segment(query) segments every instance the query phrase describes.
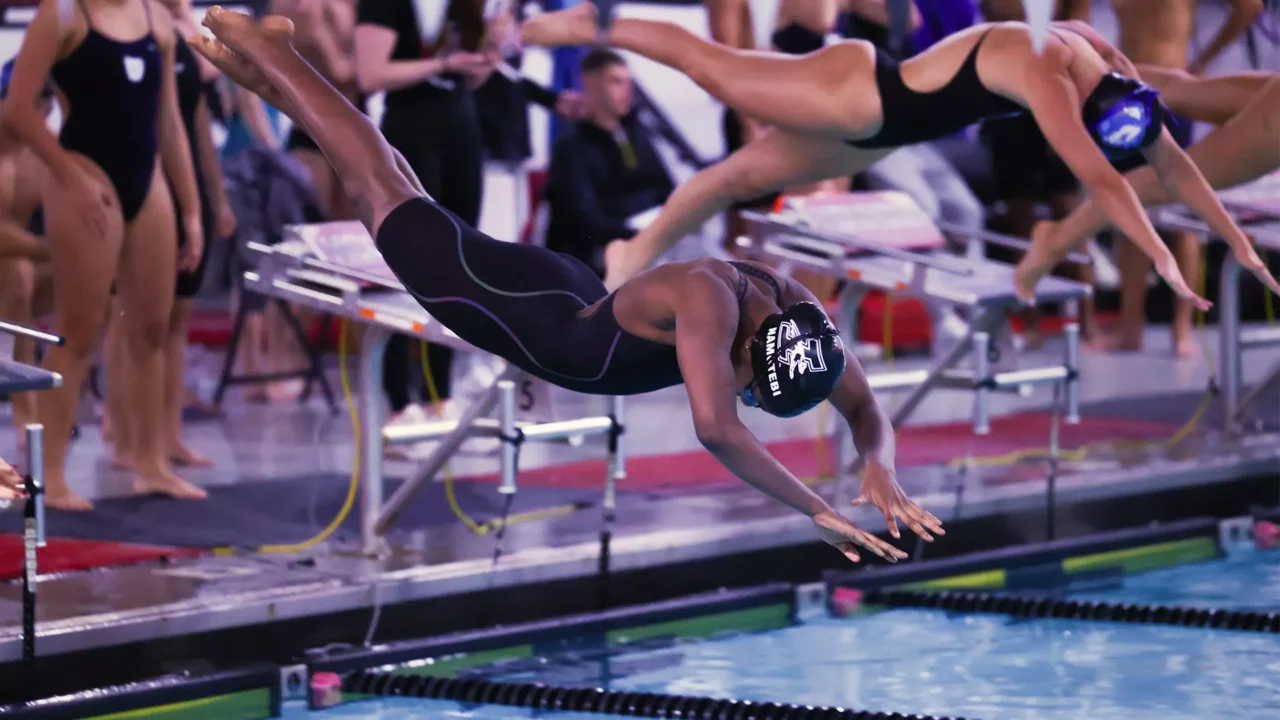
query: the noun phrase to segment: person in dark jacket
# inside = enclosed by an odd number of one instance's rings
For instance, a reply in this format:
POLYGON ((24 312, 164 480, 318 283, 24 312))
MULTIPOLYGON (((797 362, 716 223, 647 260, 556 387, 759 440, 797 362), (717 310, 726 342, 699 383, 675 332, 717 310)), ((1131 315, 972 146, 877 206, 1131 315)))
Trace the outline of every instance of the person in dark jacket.
POLYGON ((581 260, 604 277, 603 249, 614 240, 630 238, 638 229, 628 221, 636 215, 664 204, 674 188, 673 181, 632 109, 633 86, 630 73, 622 57, 607 49, 594 49, 581 62, 582 85, 590 115, 555 144, 550 165, 547 193, 551 214, 546 246, 581 260))

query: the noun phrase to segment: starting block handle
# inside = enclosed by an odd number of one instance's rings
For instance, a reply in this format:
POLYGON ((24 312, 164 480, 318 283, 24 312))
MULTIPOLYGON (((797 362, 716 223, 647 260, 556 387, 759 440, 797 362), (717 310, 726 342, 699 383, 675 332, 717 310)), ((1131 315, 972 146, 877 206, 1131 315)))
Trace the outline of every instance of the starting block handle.
POLYGON ((1080 406, 1081 396, 1079 378, 1080 352, 1080 326, 1075 322, 1066 324, 1064 331, 1066 343, 1065 354, 1065 364, 1067 372, 1067 377, 1065 381, 1065 388, 1067 403, 1067 410, 1066 423, 1071 424, 1079 424, 1081 419, 1080 406))
POLYGON ((65 339, 59 336, 34 329, 28 328, 24 326, 0 320, 0 331, 60 347, 65 344, 65 339))
POLYGON ((940 257, 916 253, 864 240, 850 234, 821 231, 778 219, 769 215, 755 211, 743 211, 740 217, 758 226, 834 244, 862 249, 876 254, 926 266, 941 271, 960 276, 974 276, 974 269, 965 263, 940 257))
POLYGON ((973 413, 974 432, 978 435, 986 435, 990 433, 990 388, 987 379, 991 377, 991 362, 990 358, 991 336, 988 332, 978 332, 973 335, 972 348, 975 379, 973 413))
MULTIPOLYGON (((982 229, 969 228, 945 221, 937 221, 936 225, 942 231, 950 234, 968 238, 975 238, 987 243, 993 244, 1016 250, 1029 251, 1032 246, 1031 241, 982 229)), ((1070 252, 1062 260, 1081 265, 1093 265, 1092 258, 1087 254, 1076 252, 1070 252)))

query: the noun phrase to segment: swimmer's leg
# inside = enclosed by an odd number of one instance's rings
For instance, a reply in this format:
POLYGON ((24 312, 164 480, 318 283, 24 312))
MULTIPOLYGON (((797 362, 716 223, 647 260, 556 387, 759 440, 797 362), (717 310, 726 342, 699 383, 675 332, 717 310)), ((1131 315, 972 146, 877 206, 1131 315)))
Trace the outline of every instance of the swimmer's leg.
MULTIPOLYGON (((1272 78, 1240 113, 1186 151, 1214 190, 1223 190, 1255 180, 1280 168, 1280 143, 1275 141, 1280 134, 1280 78, 1272 78)), ((1062 221, 1038 223, 1032 234, 1033 248, 1019 265, 1015 277, 1020 297, 1033 295, 1035 284, 1071 251, 1081 248, 1087 240, 1109 224, 1097 203, 1087 200, 1062 221)), ((1145 208, 1177 201, 1150 167, 1144 167, 1125 175, 1145 208)))
POLYGON ((837 141, 771 129, 721 162, 699 172, 677 187, 664 205, 658 217, 629 241, 612 243, 606 250, 607 288, 613 290, 648 266, 681 239, 701 227, 707 220, 738 202, 746 201, 789 187, 841 176, 851 176, 870 166, 889 152, 858 149, 837 141))
POLYGON ((1199 77, 1183 71, 1163 67, 1142 65, 1139 69, 1142 79, 1159 91, 1164 101, 1174 113, 1197 121, 1220 125, 1225 123, 1243 111, 1258 95, 1268 83, 1279 77, 1276 73, 1262 72, 1250 72, 1210 77, 1199 77))
MULTIPOLYGON (((36 269, 29 260, 21 259, 0 260, 0 319, 27 326, 35 325, 34 303, 36 288, 36 269)), ((35 420, 36 392, 13 393, 9 396, 13 419, 20 447, 25 445, 25 425, 35 420)), ((15 361, 29 365, 35 365, 35 342, 28 338, 14 335, 12 356, 15 361)))
POLYGON ((117 279, 118 295, 123 313, 112 321, 122 321, 128 397, 118 419, 127 417, 129 432, 127 451, 132 460, 134 473, 133 488, 138 494, 159 493, 182 499, 204 499, 208 494, 175 474, 165 434, 165 352, 177 278, 177 238, 172 195, 157 164, 151 187, 139 213, 125 228, 124 248, 117 279))
MULTIPOLYGON (((763 123, 799 131, 847 134, 862 130, 855 111, 861 95, 874 92, 874 86, 858 81, 873 78, 874 58, 852 44, 836 44, 800 57, 777 53, 740 50, 706 40, 673 23, 619 18, 611 23, 604 44, 628 50, 680 71, 719 101, 763 123)), ((599 40, 594 5, 586 1, 572 8, 536 16, 526 21, 520 30, 523 44, 540 46, 591 45, 599 40)))
POLYGON ((258 26, 247 16, 215 7, 206 14, 203 22, 218 38, 192 37, 192 46, 240 84, 254 91, 300 124, 321 149, 350 196, 357 217, 375 237, 384 218, 405 201, 425 195, 406 165, 366 115, 359 111, 296 53, 292 45, 292 23, 280 17, 268 17, 258 26))

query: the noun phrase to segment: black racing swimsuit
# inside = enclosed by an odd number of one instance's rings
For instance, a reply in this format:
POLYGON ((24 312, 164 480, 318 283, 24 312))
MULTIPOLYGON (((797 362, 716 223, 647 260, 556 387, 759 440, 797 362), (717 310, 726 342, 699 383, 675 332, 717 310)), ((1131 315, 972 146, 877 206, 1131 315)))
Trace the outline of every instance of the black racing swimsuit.
POLYGON ((51 75, 67 99, 70 109, 60 134, 60 143, 66 149, 80 153, 93 160, 106 174, 115 188, 125 221, 134 220, 147 198, 155 169, 158 150, 157 119, 161 88, 161 55, 151 30, 150 1, 143 1, 149 30, 145 36, 133 41, 120 41, 98 32, 81 0, 81 9, 89 26, 87 36, 70 54, 52 67, 51 75))
POLYGON ((899 62, 879 47, 876 51, 875 75, 882 106, 882 127, 876 134, 869 138, 844 141, 849 145, 866 149, 899 147, 941 138, 955 133, 981 120, 1027 112, 1022 106, 986 88, 979 78, 976 67, 977 55, 986 37, 985 32, 973 46, 956 74, 946 85, 932 92, 917 92, 908 87, 902 79, 899 62))
POLYGON ((378 250, 403 285, 432 316, 472 346, 501 357, 530 374, 572 391, 601 395, 630 395, 654 391, 683 383, 675 347, 632 335, 620 327, 613 312, 613 301, 594 271, 577 259, 539 247, 494 240, 462 222, 455 215, 427 198, 415 198, 400 205, 386 217, 375 238, 378 250), (595 312, 584 317, 580 311, 604 299, 595 312))

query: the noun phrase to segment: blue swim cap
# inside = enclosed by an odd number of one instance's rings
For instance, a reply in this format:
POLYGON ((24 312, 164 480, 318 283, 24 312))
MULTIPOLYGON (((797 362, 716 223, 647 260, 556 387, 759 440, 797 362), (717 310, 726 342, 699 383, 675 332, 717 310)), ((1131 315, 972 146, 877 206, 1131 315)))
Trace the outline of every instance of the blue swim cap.
POLYGON ((1110 73, 1104 76, 1085 102, 1082 109, 1083 120, 1091 136, 1107 158, 1113 162, 1133 156, 1150 146, 1160 136, 1168 111, 1155 90, 1141 81, 1114 73, 1110 73))
POLYGON ((845 369, 846 363, 843 344, 837 330, 821 308, 810 302, 800 302, 766 318, 754 335, 750 351, 754 377, 742 391, 743 404, 762 409, 777 417, 795 417, 823 402, 836 387, 845 369))

